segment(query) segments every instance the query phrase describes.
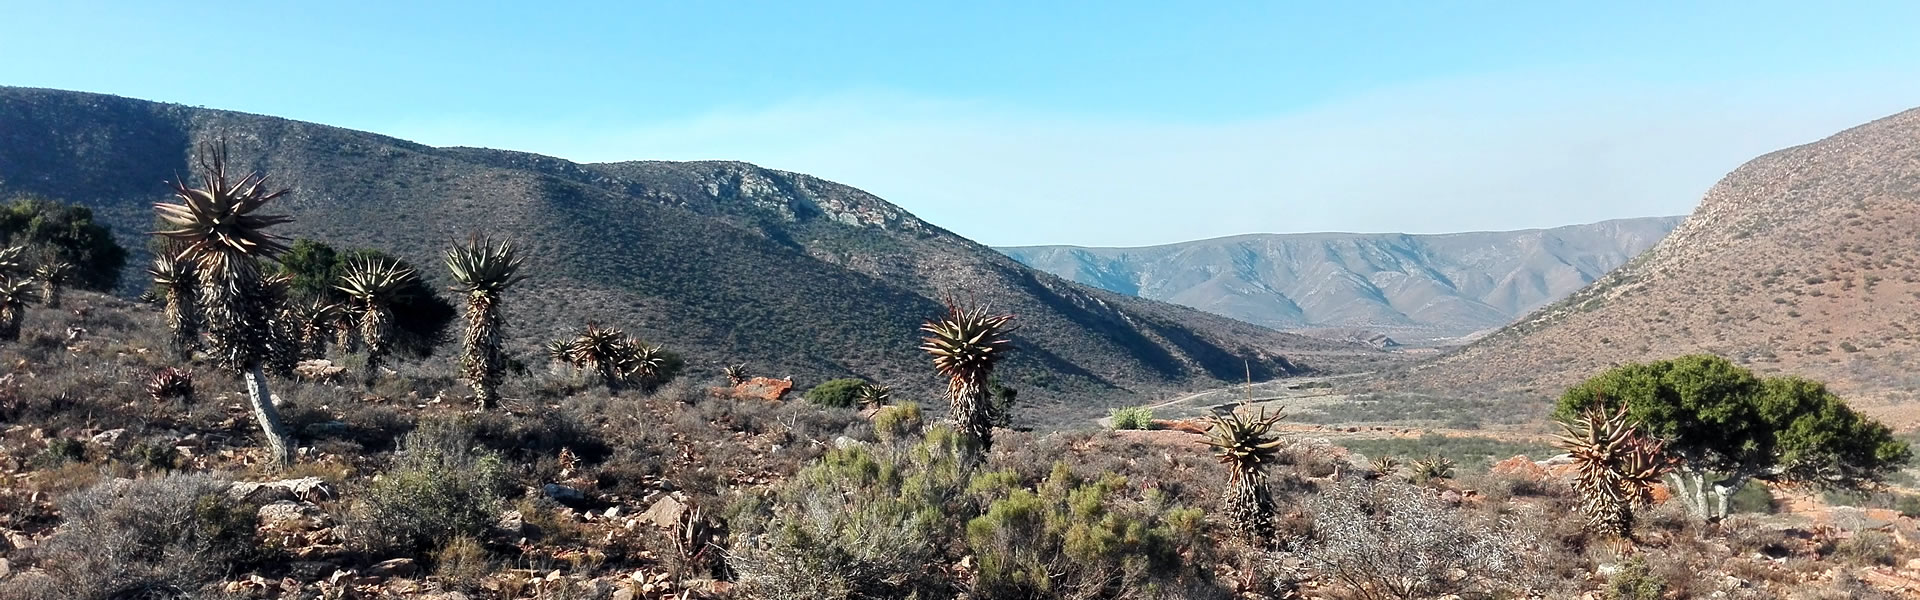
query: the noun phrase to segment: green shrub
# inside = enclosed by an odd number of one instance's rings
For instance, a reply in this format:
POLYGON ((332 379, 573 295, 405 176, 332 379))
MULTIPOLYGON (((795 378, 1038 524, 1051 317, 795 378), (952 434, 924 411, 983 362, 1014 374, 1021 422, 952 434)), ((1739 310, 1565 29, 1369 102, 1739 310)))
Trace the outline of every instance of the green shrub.
POLYGON ((1109 473, 1094 481, 1080 481, 1060 462, 1051 475, 1035 489, 1007 487, 1016 478, 1010 473, 977 477, 972 492, 997 496, 982 515, 966 523, 966 542, 978 562, 974 592, 980 598, 1028 598, 1051 597, 1092 598, 1119 597, 1123 591, 1165 589, 1193 571, 1181 562, 1181 549, 1201 540, 1202 510, 1169 506, 1158 492, 1132 498, 1127 478, 1109 473))
POLYGON ((1892 566, 1898 563, 1898 557, 1894 540, 1886 533, 1876 530, 1861 530, 1836 545, 1833 552, 1835 556, 1849 563, 1861 566, 1892 566))
POLYGON ((924 426, 924 421, 921 408, 917 403, 907 402, 884 408, 874 416, 872 423, 875 434, 883 441, 893 442, 920 435, 924 426))
POLYGON ((827 381, 809 390, 804 396, 806 400, 815 405, 838 408, 848 408, 858 405, 860 389, 868 383, 863 380, 854 378, 844 378, 827 381))
POLYGON ((1635 556, 1624 564, 1608 581, 1605 594, 1608 600, 1659 600, 1665 596, 1667 586, 1664 580, 1652 572, 1643 557, 1635 556))
POLYGON ((1110 413, 1111 428, 1118 430, 1147 430, 1152 428, 1153 412, 1151 408, 1140 406, 1113 409, 1110 413))
POLYGON ((350 517, 350 528, 356 541, 369 549, 412 549, 440 547, 461 536, 479 537, 499 518, 509 485, 505 464, 497 454, 481 449, 468 425, 449 421, 426 421, 404 438, 394 466, 371 484, 350 517))
POLYGON ((51 600, 136 597, 177 597, 157 595, 199 589, 237 565, 254 558, 255 507, 232 502, 225 493, 229 483, 205 474, 178 474, 133 480, 110 479, 71 494, 59 502, 64 523, 33 555, 47 577, 34 579, 16 578, 0 591, 0 597, 31 597, 51 600))

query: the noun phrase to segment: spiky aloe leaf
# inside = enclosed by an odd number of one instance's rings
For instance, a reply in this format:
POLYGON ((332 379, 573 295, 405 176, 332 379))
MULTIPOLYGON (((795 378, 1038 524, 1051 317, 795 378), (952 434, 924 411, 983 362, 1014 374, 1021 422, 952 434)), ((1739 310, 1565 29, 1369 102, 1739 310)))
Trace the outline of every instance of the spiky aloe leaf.
POLYGON ((889 404, 891 400, 891 387, 884 384, 867 383, 860 386, 856 391, 856 397, 862 406, 869 408, 876 408, 889 404))
POLYGON ((1570 421, 1561 423, 1562 431, 1555 441, 1555 445, 1567 451, 1576 468, 1574 487, 1582 498, 1582 509, 1590 530, 1623 538, 1629 538, 1634 518, 1633 509, 1651 502, 1652 491, 1672 463, 1663 442, 1641 433, 1628 419, 1628 413, 1624 404, 1611 414, 1596 403, 1570 421))
POLYGON ((25 246, 15 246, 0 248, 0 275, 11 274, 16 275, 27 273, 28 267, 24 258, 25 246))
POLYGON ((741 363, 728 366, 722 372, 731 385, 739 385, 751 379, 747 364, 741 363))
POLYGON ((145 388, 151 398, 156 402, 161 402, 175 398, 180 398, 191 403, 195 392, 192 372, 172 367, 166 367, 157 371, 146 380, 145 388))
POLYGON ((208 260, 225 260, 237 256, 268 258, 285 251, 287 247, 283 238, 267 233, 266 228, 293 221, 289 216, 258 214, 266 204, 287 194, 289 189, 269 190, 264 173, 249 173, 235 180, 228 174, 226 150, 222 147, 217 147, 202 155, 199 164, 203 187, 193 188, 180 181, 173 184, 177 203, 158 203, 155 207, 164 228, 154 234, 186 244, 187 250, 208 260))
POLYGON ((482 238, 473 238, 464 245, 449 249, 446 253, 446 263, 458 290, 471 294, 496 294, 527 278, 521 272, 525 257, 510 243, 482 238))

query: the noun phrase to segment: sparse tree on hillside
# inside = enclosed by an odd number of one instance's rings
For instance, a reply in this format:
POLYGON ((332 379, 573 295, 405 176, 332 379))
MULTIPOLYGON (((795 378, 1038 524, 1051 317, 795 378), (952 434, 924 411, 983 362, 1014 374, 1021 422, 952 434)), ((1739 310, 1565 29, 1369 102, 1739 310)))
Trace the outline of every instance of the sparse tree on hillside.
POLYGON ((398 299, 396 294, 413 281, 415 273, 393 261, 369 260, 351 262, 337 287, 352 299, 359 317, 359 336, 366 349, 365 381, 372 382, 377 376, 382 362, 392 348, 395 324, 392 306, 398 299))
POLYGON ((1568 451, 1578 469, 1573 486, 1583 499, 1582 509, 1589 531, 1624 539, 1630 536, 1636 508, 1651 503, 1653 487, 1666 470, 1668 461, 1663 443, 1643 435, 1627 421, 1628 416, 1623 406, 1610 414, 1598 405, 1591 405, 1571 422, 1561 422, 1563 431, 1555 445, 1568 451))
POLYGON ((923 339, 922 349, 931 355, 936 369, 949 379, 948 395, 950 404, 948 417, 955 429, 973 446, 983 452, 990 447, 993 423, 993 405, 988 384, 996 366, 1012 349, 1012 341, 1006 337, 1014 316, 1009 314, 991 314, 982 307, 965 307, 949 300, 947 314, 924 324, 921 329, 929 335, 923 339))
POLYGON ((199 304, 204 313, 207 338, 218 365, 239 373, 246 381, 252 410, 268 442, 273 459, 280 464, 290 464, 294 456, 293 442, 273 403, 263 366, 274 354, 273 300, 262 273, 261 260, 273 257, 287 248, 281 239, 268 233, 266 228, 292 221, 290 217, 257 213, 266 204, 285 195, 289 190, 268 190, 263 174, 250 173, 235 180, 229 177, 225 146, 203 148, 198 161, 202 187, 194 188, 180 181, 173 184, 178 203, 162 203, 155 205, 163 227, 157 234, 186 245, 180 260, 193 260, 200 277, 199 304))
POLYGON ((470 383, 480 409, 490 409, 496 404, 496 391, 505 363, 500 346, 500 330, 503 325, 500 308, 501 296, 509 287, 526 278, 520 273, 524 259, 511 244, 476 238, 463 245, 447 251, 446 264, 459 290, 466 294, 466 331, 461 364, 463 373, 470 383))
POLYGON ((1615 411, 1624 405, 1629 421, 1646 434, 1664 441, 1675 468, 1665 477, 1673 491, 1696 515, 1715 521, 1728 515, 1730 498, 1753 480, 1843 489, 1860 488, 1877 482, 1909 461, 1913 452, 1885 426, 1854 411, 1820 383, 1794 377, 1761 378, 1719 356, 1699 355, 1614 368, 1568 390, 1560 401, 1554 417, 1568 422, 1592 405, 1615 411))
POLYGON ((19 338, 24 313, 27 306, 37 300, 35 288, 29 280, 14 275, 0 275, 0 341, 13 341, 19 338))
POLYGON ((172 334, 172 347, 181 360, 189 359, 199 344, 200 316, 192 259, 179 258, 178 253, 161 253, 149 269, 153 282, 163 289, 165 294, 165 306, 164 313, 167 325, 172 334))
POLYGON ((70 280, 74 271, 73 265, 50 251, 42 255, 36 262, 33 274, 34 278, 41 286, 41 296, 45 305, 49 308, 60 308, 63 288, 70 280))
POLYGON ((1243 540, 1257 547, 1265 547, 1274 540, 1273 504, 1264 483, 1264 469, 1276 461, 1283 441, 1272 435, 1272 428, 1284 417, 1282 413, 1267 414, 1263 412, 1250 418, 1237 413, 1213 416, 1213 426, 1204 442, 1212 448, 1219 462, 1229 466, 1228 488, 1223 499, 1230 523, 1243 540))

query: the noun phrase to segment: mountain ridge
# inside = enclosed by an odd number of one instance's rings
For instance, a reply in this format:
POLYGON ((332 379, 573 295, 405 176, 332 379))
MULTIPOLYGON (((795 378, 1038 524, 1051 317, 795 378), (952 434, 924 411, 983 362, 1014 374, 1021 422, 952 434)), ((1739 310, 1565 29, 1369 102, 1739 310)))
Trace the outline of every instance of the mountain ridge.
POLYGON ((1548 228, 1439 234, 1353 233, 1245 234, 1155 246, 1116 248, 1072 246, 1003 247, 998 249, 1024 263, 1077 282, 1112 291, 1176 303, 1282 330, 1365 328, 1416 339, 1455 338, 1499 327, 1533 309, 1569 294, 1652 245, 1680 221, 1681 217, 1648 217, 1548 228))
POLYGON ((492 233, 521 241, 536 279, 508 302, 512 347, 523 356, 536 357, 533 344, 591 320, 625 327, 695 358, 695 373, 743 359, 774 375, 790 373, 810 379, 852 375, 893 382, 905 391, 931 395, 940 389, 917 350, 917 326, 949 297, 977 300, 1019 315, 1016 357, 1005 373, 1011 384, 1046 392, 1022 395, 1052 412, 1091 411, 1171 389, 1237 380, 1248 370, 1263 380, 1370 358, 1355 347, 1284 334, 1192 310, 1089 289, 1037 272, 861 190, 815 177, 732 162, 647 162, 583 164, 522 152, 469 148, 435 148, 388 136, 299 121, 77 92, 0 87, 0 183, 6 192, 28 192, 89 205, 133 249, 142 249, 153 202, 166 196, 165 182, 184 172, 193 145, 218 137, 230 143, 236 165, 264 171, 294 191, 273 208, 296 217, 284 233, 345 245, 382 247, 423 267, 431 283, 442 284, 438 254, 446 244, 474 233, 492 233))

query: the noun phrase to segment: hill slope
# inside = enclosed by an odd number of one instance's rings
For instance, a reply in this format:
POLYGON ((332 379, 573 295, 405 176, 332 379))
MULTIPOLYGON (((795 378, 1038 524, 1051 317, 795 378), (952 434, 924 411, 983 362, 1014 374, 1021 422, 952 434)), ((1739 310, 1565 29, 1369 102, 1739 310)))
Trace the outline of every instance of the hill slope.
POLYGON ((1022 397, 1040 404, 1124 402, 1137 393, 1240 378, 1249 362, 1256 378, 1281 376, 1355 355, 1352 347, 1284 334, 1179 307, 1089 289, 1033 270, 854 188, 799 174, 728 162, 584 164, 524 153, 462 148, 433 148, 379 135, 283 119, 72 92, 0 87, 0 191, 35 193, 90 205, 136 249, 151 220, 150 203, 166 196, 165 182, 186 171, 191 147, 197 142, 224 136, 240 165, 264 170, 294 192, 276 208, 297 218, 285 232, 348 246, 382 246, 420 265, 437 267, 441 248, 472 233, 506 234, 529 248, 535 279, 510 303, 511 335, 521 350, 589 320, 621 325, 686 354, 697 369, 746 360, 763 374, 797 376, 803 386, 827 377, 854 375, 890 381, 908 390, 931 391, 937 386, 916 349, 918 324, 950 296, 977 299, 1018 315, 1020 352, 1005 373, 1014 385, 1038 388, 1022 397))
POLYGON ((1871 400, 1910 397, 1916 382, 1912 368, 1920 340, 1920 182, 1920 110, 1912 110, 1856 127, 1820 141, 1760 156, 1730 173, 1709 191, 1694 214, 1652 250, 1585 289, 1453 355, 1418 368, 1399 383, 1427 389, 1480 394, 1495 390, 1545 397, 1611 364, 1698 352, 1720 353, 1765 372, 1798 374, 1831 381, 1840 389, 1871 400))
POLYGON ((1011 247, 1000 250, 1028 265, 1093 287, 1187 306, 1278 329, 1365 328, 1407 339, 1456 337, 1501 326, 1534 309, 1572 293, 1650 247, 1681 221, 1680 216, 1618 220, 1549 229, 1433 235, 1324 233, 1247 235, 1141 248, 1088 248, 1065 246, 1011 247))

